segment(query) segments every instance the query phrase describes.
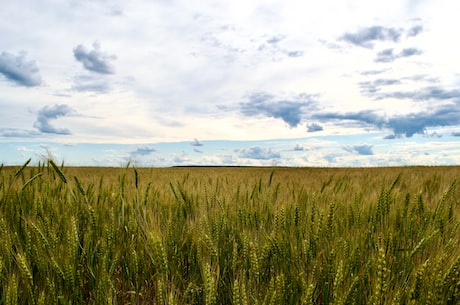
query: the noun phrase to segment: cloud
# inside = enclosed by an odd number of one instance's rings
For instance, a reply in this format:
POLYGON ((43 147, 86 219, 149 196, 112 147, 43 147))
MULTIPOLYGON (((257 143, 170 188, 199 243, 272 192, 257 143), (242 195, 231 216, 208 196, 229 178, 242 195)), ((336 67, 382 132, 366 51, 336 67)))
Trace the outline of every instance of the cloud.
POLYGON ((187 153, 183 152, 180 154, 175 154, 172 159, 174 163, 179 164, 190 163, 191 161, 192 160, 188 157, 187 153))
POLYGON ((296 57, 300 57, 304 55, 304 52, 302 51, 286 51, 286 55, 289 57, 295 58, 296 57))
POLYGON ((359 84, 361 88, 361 92, 367 94, 365 95, 371 96, 377 93, 381 90, 382 87, 388 86, 397 85, 401 84, 401 80, 397 79, 385 79, 382 78, 371 81, 360 82, 359 84))
POLYGON ((385 86, 399 84, 401 83, 401 81, 397 79, 377 79, 371 83, 373 84, 371 85, 376 86, 385 86))
POLYGON ((267 43, 272 44, 276 44, 280 42, 286 38, 288 36, 286 35, 274 35, 272 36, 268 39, 266 41, 267 43))
POLYGON ((108 14, 111 16, 123 16, 123 9, 117 6, 113 6, 109 8, 108 14))
POLYGON ((423 51, 417 48, 411 47, 413 48, 406 48, 401 51, 399 55, 401 57, 409 57, 415 55, 420 55, 424 52, 423 51))
POLYGON ((197 146, 199 147, 205 145, 197 139, 196 138, 192 141, 194 142, 189 143, 193 146, 197 146))
POLYGON ((415 25, 417 26, 414 26, 407 31, 407 36, 410 37, 416 36, 420 34, 423 30, 423 26, 419 25, 415 25))
POLYGON ((363 144, 358 145, 346 146, 343 149, 349 152, 356 153, 360 155, 372 155, 374 154, 372 148, 373 150, 373 145, 363 144))
POLYGON ((416 25, 406 30, 403 28, 397 28, 378 26, 374 26, 366 27, 362 28, 355 32, 348 32, 343 35, 338 39, 345 41, 354 45, 366 48, 373 48, 375 42, 382 41, 399 42, 403 34, 405 33, 406 37, 413 37, 419 35, 423 31, 423 27, 420 25, 416 25))
POLYGON ((89 92, 106 93, 110 91, 110 87, 108 82, 106 79, 102 78, 99 76, 96 77, 92 75, 79 75, 74 78, 74 84, 71 89, 80 92, 89 92))
POLYGON ((307 132, 313 132, 322 131, 323 129, 323 127, 317 123, 313 123, 311 124, 307 124, 307 132))
POLYGON ((438 77, 430 76, 432 75, 422 74, 418 74, 414 75, 401 78, 404 79, 405 79, 418 82, 423 81, 429 83, 439 83, 440 81, 438 77))
POLYGON ((373 125, 379 128, 383 127, 385 123, 385 118, 375 113, 371 110, 364 110, 359 112, 337 113, 318 113, 313 116, 315 119, 326 120, 346 120, 355 121, 360 123, 364 125, 373 125))
POLYGON ((0 136, 3 137, 12 137, 25 138, 29 138, 34 137, 40 135, 40 133, 34 130, 19 129, 13 128, 0 128, 0 136))
POLYGON ((459 137, 460 137, 460 132, 452 132, 452 136, 459 137))
POLYGON ((359 74, 366 76, 370 75, 374 75, 381 74, 387 71, 388 70, 366 70, 368 71, 363 71, 359 74))
POLYGON ((294 147, 294 151, 304 151, 305 150, 304 147, 303 147, 298 144, 294 147))
POLYGON ((456 107, 444 106, 430 113, 426 112, 422 112, 396 116, 389 119, 386 125, 393 130, 396 135, 404 134, 406 137, 410 137, 416 134, 425 134, 427 127, 455 126, 460 124, 460 108, 458 104, 456 107))
POLYGON ((378 41, 388 41, 399 42, 403 29, 390 28, 379 26, 372 26, 370 27, 362 28, 356 32, 352 33, 345 33, 340 39, 360 47, 371 48, 374 46, 373 42, 378 41))
POLYGON ((156 149, 146 146, 141 146, 143 147, 139 147, 135 150, 131 152, 131 155, 145 156, 150 154, 157 151, 156 150, 156 149))
POLYGON ((73 51, 75 59, 83 64, 84 68, 92 72, 95 72, 101 74, 114 74, 114 68, 110 62, 116 59, 116 55, 110 55, 100 50, 100 46, 98 42, 93 42, 93 50, 88 50, 84 45, 78 45, 73 51))
POLYGON ((393 53, 393 49, 385 49, 385 50, 378 52, 376 57, 375 62, 389 62, 393 61, 398 57, 393 53))
POLYGON ((278 36, 273 36, 268 39, 258 46, 257 51, 258 55, 265 55, 270 57, 272 61, 278 61, 282 60, 286 56, 292 58, 301 57, 304 55, 304 51, 298 50, 290 50, 282 47, 281 42, 286 39, 287 35, 276 35, 278 36))
POLYGON ((0 73, 7 79, 19 85, 28 87, 39 86, 42 82, 38 67, 36 65, 35 61, 26 61, 26 52, 22 52, 16 56, 10 53, 6 52, 2 52, 0 55, 0 73))
POLYGON ((236 160, 234 160, 234 156, 232 155, 225 155, 221 156, 222 163, 227 165, 231 165, 236 163, 236 160))
POLYGON ((313 99, 313 95, 303 94, 285 99, 277 99, 274 95, 263 92, 260 92, 249 95, 249 102, 240 103, 241 111, 245 116, 255 116, 264 115, 264 116, 282 119, 286 123, 292 128, 297 126, 301 121, 303 112, 305 108, 316 108, 316 103, 313 99))
POLYGON ((428 133, 424 133, 423 136, 433 138, 442 138, 442 134, 440 134, 435 131, 434 132, 428 133))
POLYGON ((406 48, 395 54, 393 49, 386 49, 377 53, 377 58, 376 56, 375 62, 383 62, 383 63, 395 61, 397 59, 406 57, 410 57, 416 55, 420 55, 424 52, 423 51, 417 48, 406 48))
POLYGON ((63 104, 58 105, 48 106, 43 107, 38 113, 37 118, 33 126, 43 133, 51 133, 56 134, 67 135, 71 134, 70 130, 63 128, 56 128, 50 124, 50 120, 56 119, 60 117, 68 116, 76 113, 70 106, 63 104))
POLYGON ((392 130, 394 133, 395 137, 389 136, 385 137, 385 139, 390 139, 404 135, 407 137, 411 137, 415 134, 425 134, 427 128, 432 127, 455 126, 460 125, 460 99, 454 103, 441 106, 433 110, 426 111, 393 116, 388 118, 378 114, 370 110, 351 113, 327 113, 317 114, 313 117, 317 119, 330 120, 352 120, 367 125, 373 125, 379 129, 386 128, 392 130))
POLYGON ((429 86, 413 91, 397 91, 382 93, 374 92, 373 96, 377 99, 393 98, 398 99, 410 99, 416 101, 442 100, 460 99, 460 90, 454 89, 446 89, 434 86, 429 86))
POLYGON ((250 148, 241 150, 239 155, 242 159, 243 158, 262 160, 266 160, 282 158, 279 152, 273 152, 271 148, 253 147, 250 148))
POLYGON ((386 136, 382 139, 386 139, 386 140, 390 139, 394 139, 398 138, 398 136, 394 134, 391 134, 386 136))
POLYGON ((288 59, 300 57, 304 55, 304 51, 297 49, 292 49, 291 46, 293 41, 289 41, 287 33, 263 33, 259 35, 252 31, 236 25, 223 24, 213 18, 206 18, 201 15, 194 19, 199 23, 198 27, 204 30, 199 36, 202 47, 194 48, 192 55, 201 57, 212 58, 220 62, 229 63, 239 62, 244 65, 254 66, 260 63, 267 63, 267 61, 278 62, 288 59))

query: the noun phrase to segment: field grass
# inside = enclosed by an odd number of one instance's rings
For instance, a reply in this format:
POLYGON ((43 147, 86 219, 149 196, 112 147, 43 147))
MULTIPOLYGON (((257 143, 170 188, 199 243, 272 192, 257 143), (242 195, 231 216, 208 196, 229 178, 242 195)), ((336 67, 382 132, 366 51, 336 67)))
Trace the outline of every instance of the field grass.
POLYGON ((0 304, 308 304, 460 304, 460 204, 457 181, 460 176, 460 167, 348 168, 138 168, 83 168, 63 167, 51 160, 34 167, 0 167, 0 304))

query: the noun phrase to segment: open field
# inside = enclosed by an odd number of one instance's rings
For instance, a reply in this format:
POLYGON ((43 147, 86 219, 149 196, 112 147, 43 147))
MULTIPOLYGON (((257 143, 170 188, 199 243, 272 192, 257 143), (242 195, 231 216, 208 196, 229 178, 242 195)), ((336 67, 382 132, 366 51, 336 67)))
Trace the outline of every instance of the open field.
POLYGON ((348 168, 231 168, 227 167, 157 168, 66 168, 49 161, 37 167, 0 167, 0 304, 361 304, 458 304, 460 300, 460 205, 458 185, 460 167, 348 168))

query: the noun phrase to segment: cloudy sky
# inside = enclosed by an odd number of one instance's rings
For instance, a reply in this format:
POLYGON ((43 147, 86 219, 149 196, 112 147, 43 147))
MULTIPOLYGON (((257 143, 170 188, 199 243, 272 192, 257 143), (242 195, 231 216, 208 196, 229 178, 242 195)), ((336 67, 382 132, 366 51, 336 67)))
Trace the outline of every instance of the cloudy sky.
POLYGON ((458 37, 460 2, 448 0, 344 0, 303 1, 293 0, 196 1, 174 0, 4 0, 0 13, 0 164, 23 164, 30 157, 39 160, 49 155, 72 165, 123 165, 131 161, 141 166, 206 165, 363 166, 460 164, 460 41, 458 37))

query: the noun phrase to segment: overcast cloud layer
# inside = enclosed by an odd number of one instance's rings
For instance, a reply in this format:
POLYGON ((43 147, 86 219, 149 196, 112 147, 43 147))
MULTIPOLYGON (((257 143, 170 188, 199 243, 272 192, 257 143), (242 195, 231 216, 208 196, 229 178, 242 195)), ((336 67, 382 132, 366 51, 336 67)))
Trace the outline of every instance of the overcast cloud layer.
POLYGON ((0 12, 0 152, 0 163, 17 164, 31 156, 39 159, 46 150, 74 165, 120 165, 133 160, 139 164, 164 166, 194 164, 231 165, 355 166, 427 164, 460 164, 460 44, 455 30, 460 27, 460 2, 443 0, 437 1, 392 0, 379 2, 360 0, 345 1, 327 0, 314 3, 294 1, 152 1, 144 0, 122 1, 84 0, 44 1, 19 0, 3 3, 0 12))

